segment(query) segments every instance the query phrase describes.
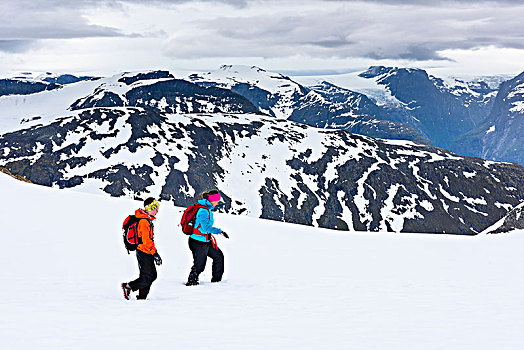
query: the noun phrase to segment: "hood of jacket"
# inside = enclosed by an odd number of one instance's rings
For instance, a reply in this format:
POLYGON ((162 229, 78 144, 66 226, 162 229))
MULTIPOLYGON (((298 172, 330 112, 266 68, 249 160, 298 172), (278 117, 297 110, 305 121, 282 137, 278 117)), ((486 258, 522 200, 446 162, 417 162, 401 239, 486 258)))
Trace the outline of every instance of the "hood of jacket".
POLYGON ((209 200, 205 199, 200 199, 202 200, 198 200, 198 203, 204 206, 205 206, 211 210, 212 209, 214 209, 214 207, 209 200))
POLYGON ((137 209, 135 212, 135 216, 140 219, 144 218, 147 219, 151 220, 151 221, 155 220, 155 217, 151 216, 144 211, 144 209, 137 209))

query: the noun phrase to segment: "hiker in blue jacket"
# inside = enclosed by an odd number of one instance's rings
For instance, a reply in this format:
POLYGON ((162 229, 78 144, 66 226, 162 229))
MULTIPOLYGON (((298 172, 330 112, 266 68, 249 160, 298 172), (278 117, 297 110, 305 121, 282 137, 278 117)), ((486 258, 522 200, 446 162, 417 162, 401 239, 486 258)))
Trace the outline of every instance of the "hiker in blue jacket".
POLYGON ((215 190, 202 193, 202 199, 197 202, 206 208, 198 209, 196 216, 193 233, 188 239, 189 247, 193 256, 193 265, 190 272, 186 286, 199 285, 199 274, 204 271, 206 265, 207 257, 209 257, 213 260, 212 267, 212 277, 211 282, 217 282, 221 281, 224 270, 224 256, 222 252, 218 247, 214 235, 222 235, 227 238, 229 238, 227 234, 222 230, 213 226, 214 222, 212 209, 216 207, 221 198, 219 191, 215 190))

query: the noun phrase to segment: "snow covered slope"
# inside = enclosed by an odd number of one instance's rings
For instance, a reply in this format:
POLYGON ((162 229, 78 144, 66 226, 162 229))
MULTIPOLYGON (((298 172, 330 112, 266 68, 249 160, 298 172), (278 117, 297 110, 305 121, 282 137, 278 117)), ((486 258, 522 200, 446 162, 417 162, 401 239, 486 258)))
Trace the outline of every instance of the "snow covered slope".
MULTIPOLYGON (((1 97, 2 85, 0 79, 0 133, 13 131, 26 127, 45 124, 54 119, 68 114, 72 111, 90 108, 105 107, 139 106, 164 112, 179 113, 205 113, 222 112, 253 113, 258 111, 247 99, 227 89, 211 88, 203 88, 197 85, 181 79, 175 79, 173 75, 166 71, 152 71, 150 72, 129 72, 117 74, 106 78, 97 78, 63 86, 55 84, 51 91, 46 90, 28 94, 12 94, 1 97)), ((39 82, 30 82, 35 84, 39 82)))
MULTIPOLYGON (((230 215, 216 214, 216 225, 230 232, 230 240, 219 238, 219 245, 225 254, 226 270, 223 282, 188 288, 183 285, 191 265, 187 239, 176 226, 182 210, 163 201, 155 225, 155 241, 164 261, 147 301, 124 300, 118 283, 137 277, 136 258, 125 253, 119 228, 124 217, 140 206, 140 202, 122 198, 109 198, 21 183, 0 173, 1 210, 10 215, 3 220, 3 267, 0 272, 3 283, 0 292, 0 335, 4 349, 141 349, 152 347, 163 349, 374 349, 518 349, 523 342, 524 303, 522 274, 524 233, 472 237, 378 233, 345 233, 230 215)), ((201 281, 210 280, 209 263, 201 281)))
POLYGON ((345 230, 394 231, 474 234, 483 230, 505 215, 509 209, 524 200, 524 168, 517 165, 488 162, 474 158, 463 158, 447 151, 409 142, 379 140, 353 135, 344 131, 319 129, 267 116, 252 114, 168 114, 149 109, 125 107, 99 108, 76 111, 50 124, 0 135, 0 164, 15 174, 24 176, 33 182, 50 186, 71 187, 88 192, 142 198, 151 193, 182 206, 192 203, 196 195, 211 188, 220 188, 226 199, 224 211, 276 220, 345 230))

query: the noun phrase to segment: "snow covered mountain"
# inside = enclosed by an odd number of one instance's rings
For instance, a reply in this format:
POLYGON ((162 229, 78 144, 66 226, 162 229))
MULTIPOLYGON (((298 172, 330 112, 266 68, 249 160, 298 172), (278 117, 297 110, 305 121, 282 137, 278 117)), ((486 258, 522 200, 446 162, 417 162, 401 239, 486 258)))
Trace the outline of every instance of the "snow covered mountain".
POLYGON ((361 77, 374 80, 378 84, 383 86, 398 103, 396 107, 401 107, 420 123, 414 125, 418 131, 429 138, 437 146, 455 151, 452 146, 454 141, 463 134, 473 129, 484 121, 491 109, 497 89, 491 88, 486 82, 466 82, 458 80, 446 80, 429 75, 423 70, 392 67, 375 66, 360 74, 361 77))
POLYGON ((222 66, 219 70, 206 73, 189 75, 188 79, 195 83, 206 87, 211 86, 229 89, 245 97, 256 106, 260 112, 273 116, 321 128, 339 129, 367 136, 379 138, 411 140, 427 144, 431 144, 430 140, 402 121, 393 121, 379 114, 369 115, 367 110, 354 109, 355 105, 344 100, 338 100, 311 88, 306 87, 281 74, 269 72, 257 67, 235 66, 222 66))
POLYGON ((105 78, 94 78, 80 81, 73 84, 42 83, 38 81, 15 80, 23 83, 44 84, 45 88, 39 87, 38 91, 21 94, 8 89, 5 96, 0 96, 0 132, 13 131, 25 126, 40 125, 53 120, 58 116, 67 115, 72 111, 98 107, 136 106, 169 113, 215 113, 219 112, 242 113, 254 113, 258 112, 257 108, 244 97, 233 92, 231 90, 211 87, 205 88, 182 79, 177 79, 167 71, 152 71, 150 72, 128 72, 105 78))
POLYGON ((490 113, 486 119, 476 128, 461 136, 454 145, 454 149, 461 154, 476 156, 488 159, 493 159, 524 164, 524 147, 522 144, 522 136, 524 133, 524 122, 522 117, 524 114, 524 72, 516 77, 502 83, 495 99, 490 113))
POLYGON ((92 79, 94 77, 78 77, 68 74, 59 75, 50 73, 40 74, 36 75, 32 73, 26 72, 8 78, 0 79, 0 96, 11 95, 27 95, 49 90, 58 89, 63 85, 65 85, 81 81, 92 79))
POLYGON ((225 196, 224 211, 288 222, 346 230, 432 232, 474 234, 483 230, 504 215, 524 199, 524 169, 518 165, 488 162, 479 159, 460 157, 447 151, 409 142, 380 140, 354 135, 341 130, 324 130, 264 115, 220 113, 208 114, 175 114, 137 107, 97 107, 72 112, 44 125, 31 127, 0 135, 0 165, 39 184, 137 198, 153 195, 181 206, 191 204, 200 193, 209 188, 219 188, 225 196))
POLYGON ((250 67, 239 65, 223 65, 217 70, 205 73, 191 74, 187 79, 199 85, 206 86, 220 87, 234 91, 246 97, 262 112, 280 119, 288 119, 294 111, 296 105, 301 98, 311 91, 291 79, 278 73, 270 72, 255 66, 250 67))
POLYGON ((524 163, 524 158, 520 140, 520 136, 523 132, 519 116, 522 110, 519 106, 524 105, 524 95, 522 91, 523 74, 513 78, 505 76, 482 77, 463 79, 449 77, 441 78, 430 75, 425 70, 377 66, 369 68, 366 72, 349 74, 345 80, 335 79, 348 88, 343 88, 325 81, 308 86, 323 95, 327 100, 348 103, 358 114, 367 114, 377 119, 405 124, 431 140, 425 143, 445 148, 462 155, 479 157, 492 160, 524 163))
MULTIPOLYGON (((396 103, 389 99, 387 103, 380 103, 364 94, 340 87, 326 81, 322 81, 316 85, 310 86, 310 88, 322 95, 325 99, 338 104, 346 104, 360 114, 371 116, 381 121, 389 121, 395 123, 399 123, 406 125, 415 130, 420 130, 420 133, 423 133, 423 126, 420 121, 414 116, 408 108, 398 102, 396 103)), ((433 146, 434 142, 426 137, 422 142, 433 146)))
MULTIPOLYGON (((266 71, 257 67, 237 66, 223 66, 218 70, 206 73, 192 74, 182 79, 176 78, 168 71, 126 73, 107 78, 93 78, 73 89, 58 93, 61 104, 68 103, 64 111, 95 107, 137 106, 173 113, 211 113, 220 112, 261 113, 322 128, 336 128, 371 137, 410 140, 455 150, 452 143, 458 136, 470 131, 487 112, 495 90, 484 82, 466 83, 456 80, 443 80, 430 76, 423 70, 380 67, 372 67, 360 75, 360 80, 368 80, 384 94, 380 97, 373 93, 371 97, 324 82, 311 87, 306 87, 283 75, 266 71)), ((0 106, 8 118, 12 118, 11 110, 17 113, 29 103, 19 94, 0 100, 0 106)), ((64 77, 45 77, 33 78, 33 82, 10 80, 10 83, 39 84, 35 91, 64 88, 64 86, 47 81, 64 82, 64 77)), ((25 110, 24 121, 43 117, 39 115, 30 117, 25 110)), ((467 155, 479 155, 465 151, 460 143, 455 146, 467 155)), ((4 94, 17 94, 16 90, 6 87, 4 94)))

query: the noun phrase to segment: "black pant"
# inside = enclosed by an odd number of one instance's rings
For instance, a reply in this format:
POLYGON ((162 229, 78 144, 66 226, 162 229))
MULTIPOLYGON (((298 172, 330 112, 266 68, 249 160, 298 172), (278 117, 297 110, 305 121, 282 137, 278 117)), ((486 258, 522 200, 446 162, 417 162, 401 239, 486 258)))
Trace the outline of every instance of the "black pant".
POLYGON ((136 250, 136 254, 138 262, 140 273, 139 277, 135 280, 129 283, 129 285, 133 291, 139 290, 138 294, 137 299, 146 299, 151 287, 152 283, 156 280, 157 276, 157 272, 155 267, 153 255, 148 254, 143 252, 139 250, 136 250))
POLYGON ((198 282, 198 277, 200 273, 204 271, 206 265, 207 257, 211 257, 213 261, 212 266, 212 282, 216 282, 221 281, 224 270, 224 256, 222 252, 218 247, 214 248, 211 241, 206 243, 190 238, 189 239, 189 247, 192 252, 194 262, 188 278, 188 282, 198 282))

